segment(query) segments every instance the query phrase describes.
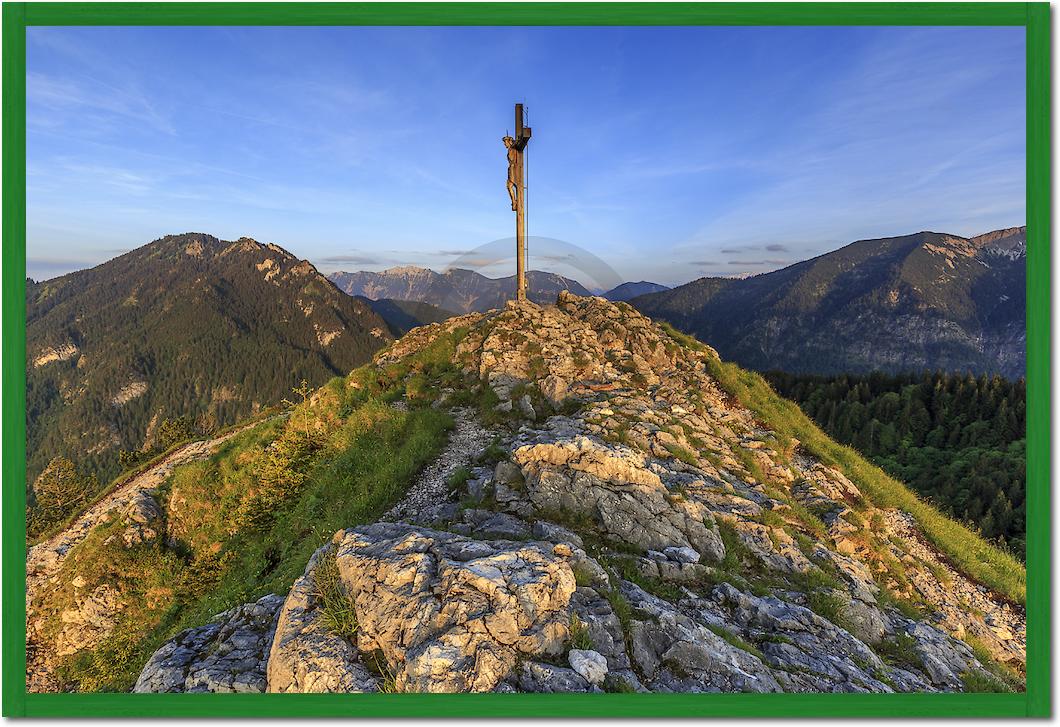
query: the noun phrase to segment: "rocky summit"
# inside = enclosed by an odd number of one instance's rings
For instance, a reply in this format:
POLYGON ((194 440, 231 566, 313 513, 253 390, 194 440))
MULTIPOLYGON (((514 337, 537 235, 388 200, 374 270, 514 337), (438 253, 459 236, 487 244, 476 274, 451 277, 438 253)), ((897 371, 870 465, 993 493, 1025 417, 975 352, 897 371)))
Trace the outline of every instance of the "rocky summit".
POLYGON ((721 361, 711 348, 656 324, 626 304, 562 293, 554 306, 523 302, 414 329, 375 356, 369 375, 351 375, 343 385, 356 391, 381 378, 406 387, 391 407, 429 406, 457 420, 449 444, 395 500, 381 522, 349 523, 322 543, 288 591, 257 596, 167 640, 149 659, 135 691, 402 692, 813 692, 1004 691, 1023 688, 1025 624, 1020 594, 989 580, 995 551, 902 490, 886 491, 880 472, 836 460, 825 445, 799 437, 775 420, 776 397, 760 379, 721 361), (448 358, 418 370, 406 364, 440 350, 448 358), (422 383, 444 367, 459 373, 433 385, 422 383), (953 533, 970 538, 962 554, 953 533))

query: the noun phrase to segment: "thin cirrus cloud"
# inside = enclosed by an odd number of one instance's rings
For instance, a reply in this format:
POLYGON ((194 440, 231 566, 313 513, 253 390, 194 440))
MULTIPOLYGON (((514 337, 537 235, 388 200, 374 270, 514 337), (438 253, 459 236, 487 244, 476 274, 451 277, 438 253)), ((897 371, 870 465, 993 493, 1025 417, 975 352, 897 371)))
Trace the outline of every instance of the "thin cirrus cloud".
POLYGON ((745 245, 738 247, 723 248, 719 251, 723 254, 741 254, 750 251, 761 250, 763 249, 770 252, 788 252, 789 248, 787 245, 774 243, 763 246, 757 245, 745 245))
MULTIPOLYGON (((431 265, 513 234, 501 137, 512 126, 512 101, 526 101, 535 135, 528 151, 528 223, 532 234, 568 240, 605 260, 627 279, 683 284, 697 267, 722 271, 741 264, 763 272, 853 241, 930 229, 967 235, 1025 223, 1025 42, 1021 28, 984 27, 388 28, 153 27, 31 27, 27 32, 27 253, 49 275, 103 262, 110 247, 133 248, 169 233, 200 229, 228 240, 253 232, 321 265, 376 269, 403 264, 431 265)), ((536 266, 560 265, 564 261, 540 257, 536 266)))
POLYGON ((322 262, 329 264, 335 264, 350 263, 358 265, 377 265, 381 262, 379 257, 369 255, 344 254, 340 255, 332 255, 321 257, 322 262))

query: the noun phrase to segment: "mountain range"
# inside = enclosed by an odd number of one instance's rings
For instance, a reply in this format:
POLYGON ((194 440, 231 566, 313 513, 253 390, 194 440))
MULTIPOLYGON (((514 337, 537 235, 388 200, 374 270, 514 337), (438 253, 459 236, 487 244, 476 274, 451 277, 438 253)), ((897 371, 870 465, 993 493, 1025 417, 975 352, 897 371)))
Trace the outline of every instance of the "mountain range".
MULTIPOLYGON (((481 312, 500 307, 515 296, 516 276, 490 278, 471 270, 455 268, 439 273, 429 269, 415 266, 401 266, 378 272, 335 272, 328 276, 340 289, 354 296, 360 296, 372 300, 393 300, 426 303, 456 313, 481 312)), ((531 270, 527 272, 528 297, 532 301, 545 304, 554 302, 559 292, 564 290, 580 295, 591 295, 590 291, 577 281, 552 273, 531 270)), ((624 283, 601 295, 611 300, 626 300, 637 295, 669 289, 665 286, 643 281, 624 283)))
POLYGON ((997 373, 1014 378, 1025 375, 1026 227, 1015 227, 967 238, 945 233, 923 232, 904 236, 857 241, 838 250, 768 273, 742 279, 705 277, 674 289, 633 298, 630 302, 641 311, 707 341, 725 357, 752 369, 818 373, 937 370, 997 373))
POLYGON ((661 284, 645 281, 637 282, 625 282, 602 294, 602 297, 612 301, 626 301, 637 296, 669 290, 669 287, 661 284))
MULTIPOLYGON (((441 273, 410 266, 379 272, 335 273, 327 278, 282 248, 245 238, 230 243, 205 234, 191 233, 165 237, 94 268, 27 285, 27 421, 29 482, 56 456, 76 451, 82 471, 108 477, 116 473, 118 452, 149 447, 158 426, 169 418, 206 416, 222 426, 280 400, 303 379, 315 385, 365 362, 383 344, 415 327, 464 313, 502 307, 514 294, 515 277, 492 279, 473 271, 456 269, 441 273)), ((752 369, 820 373, 939 370, 997 373, 1016 379, 1024 373, 1026 229, 1018 226, 969 238, 932 232, 862 241, 774 272, 742 279, 703 278, 671 290, 649 281, 623 283, 602 297, 627 301, 643 312, 712 343, 722 355, 752 369)), ((529 271, 530 300, 551 304, 561 290, 588 296, 582 284, 554 273, 529 271)))
POLYGON ((206 416, 218 425, 230 424, 286 397, 303 379, 316 386, 363 363, 394 337, 389 326, 368 303, 341 293, 309 263, 276 246, 244 238, 228 242, 204 233, 166 236, 98 266, 42 282, 27 281, 27 475, 30 482, 57 455, 72 457, 82 471, 108 478, 117 473, 119 450, 136 450, 149 444, 157 427, 168 418, 206 416))

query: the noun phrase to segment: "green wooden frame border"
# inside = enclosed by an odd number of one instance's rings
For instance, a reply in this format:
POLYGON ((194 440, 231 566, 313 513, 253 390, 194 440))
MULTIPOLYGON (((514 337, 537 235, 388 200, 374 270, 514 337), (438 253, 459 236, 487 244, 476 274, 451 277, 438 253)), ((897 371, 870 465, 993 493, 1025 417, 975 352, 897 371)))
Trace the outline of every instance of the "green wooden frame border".
POLYGON ((803 3, 640 3, 533 2, 525 3, 306 3, 252 2, 122 3, 64 2, 56 3, 3 3, 3 106, 2 385, 3 462, 2 467, 3 597, 3 716, 240 716, 489 717, 826 716, 1044 717, 1051 715, 1050 532, 1050 10, 1047 2, 803 3), (669 694, 245 695, 199 694, 27 694, 25 690, 25 171, 25 28, 31 25, 991 25, 1026 26, 1027 67, 1027 501, 1027 690, 1025 694, 669 694))

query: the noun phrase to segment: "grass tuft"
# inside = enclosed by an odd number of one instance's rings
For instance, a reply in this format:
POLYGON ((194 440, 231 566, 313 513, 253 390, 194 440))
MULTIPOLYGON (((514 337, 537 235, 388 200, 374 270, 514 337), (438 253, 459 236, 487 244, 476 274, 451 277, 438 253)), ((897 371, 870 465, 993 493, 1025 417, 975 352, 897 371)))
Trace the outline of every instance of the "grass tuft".
POLYGON ((315 594, 321 606, 321 617, 326 627, 334 633, 352 639, 356 634, 358 626, 355 603, 348 593, 341 579, 336 560, 335 550, 333 546, 318 559, 314 574, 316 590, 315 594))
POLYGON ((571 614, 569 625, 569 646, 571 649, 588 650, 594 650, 596 647, 586 624, 582 622, 576 614, 571 614))

